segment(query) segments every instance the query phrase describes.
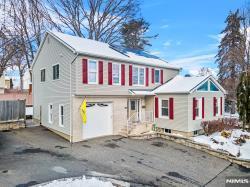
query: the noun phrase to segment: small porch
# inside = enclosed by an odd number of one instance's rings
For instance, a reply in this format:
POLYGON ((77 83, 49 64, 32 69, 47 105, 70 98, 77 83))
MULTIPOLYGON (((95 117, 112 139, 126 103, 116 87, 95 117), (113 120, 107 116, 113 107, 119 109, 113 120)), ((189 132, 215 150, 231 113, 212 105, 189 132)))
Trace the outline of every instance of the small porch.
POLYGON ((154 115, 154 95, 150 93, 152 92, 146 91, 140 91, 140 94, 135 94, 127 100, 127 122, 126 126, 123 127, 121 131, 121 135, 127 136, 132 135, 145 133, 151 131, 153 125, 155 120, 154 115))

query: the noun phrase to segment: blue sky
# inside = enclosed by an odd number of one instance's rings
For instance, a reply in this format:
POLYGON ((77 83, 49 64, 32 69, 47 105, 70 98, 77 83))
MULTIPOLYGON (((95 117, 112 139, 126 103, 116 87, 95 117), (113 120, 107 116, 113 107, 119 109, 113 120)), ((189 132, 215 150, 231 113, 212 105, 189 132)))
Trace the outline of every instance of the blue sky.
POLYGON ((238 8, 242 8, 246 4, 246 0, 182 0, 143 0, 141 6, 141 14, 151 25, 148 35, 159 34, 158 38, 151 41, 152 47, 147 48, 151 53, 163 58, 169 62, 183 67, 182 74, 190 73, 195 75, 201 67, 209 67, 216 75, 217 67, 214 56, 216 55, 221 31, 226 27, 224 22, 230 10, 234 11, 238 8))

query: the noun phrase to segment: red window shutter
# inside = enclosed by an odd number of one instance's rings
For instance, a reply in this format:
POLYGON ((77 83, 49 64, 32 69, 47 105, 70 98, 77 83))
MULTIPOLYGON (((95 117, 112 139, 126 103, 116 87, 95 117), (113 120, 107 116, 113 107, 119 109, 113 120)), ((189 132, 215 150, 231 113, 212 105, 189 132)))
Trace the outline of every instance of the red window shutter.
POLYGON ((158 97, 155 97, 155 118, 158 118, 159 114, 158 115, 159 107, 159 102, 158 104, 159 100, 158 102, 158 97))
POLYGON ((129 65, 129 86, 132 86, 132 65, 129 65))
POLYGON ((213 115, 216 116, 216 103, 217 101, 215 96, 213 99, 213 115))
POLYGON ((103 61, 99 61, 99 68, 98 66, 99 72, 99 84, 103 84, 103 61))
POLYGON ((153 84, 154 82, 154 72, 155 72, 153 67, 151 72, 153 73, 151 73, 152 77, 151 76, 152 82, 153 84))
POLYGON ((111 85, 112 85, 112 64, 110 61, 108 64, 108 84, 111 85))
POLYGON ((125 85, 125 66, 123 63, 121 66, 121 85, 125 85))
POLYGON ((146 86, 149 86, 149 70, 150 69, 146 68, 146 86))
POLYGON ((88 82, 88 60, 86 59, 82 59, 82 82, 85 84, 89 83, 88 82))
POLYGON ((222 101, 223 103, 223 98, 221 96, 220 99, 220 113, 222 116, 223 110, 223 104, 222 101))
POLYGON ((161 72, 161 84, 163 84, 163 70, 159 71, 161 72))
POLYGON ((173 120, 174 118, 174 98, 169 98, 169 109, 170 107, 169 114, 169 119, 173 120))
POLYGON ((196 110, 195 110, 197 102, 196 103, 196 98, 193 98, 193 120, 197 119, 196 118, 196 110))
POLYGON ((205 105, 205 101, 203 96, 202 99, 202 119, 204 119, 205 115, 205 107, 204 109, 205 105))

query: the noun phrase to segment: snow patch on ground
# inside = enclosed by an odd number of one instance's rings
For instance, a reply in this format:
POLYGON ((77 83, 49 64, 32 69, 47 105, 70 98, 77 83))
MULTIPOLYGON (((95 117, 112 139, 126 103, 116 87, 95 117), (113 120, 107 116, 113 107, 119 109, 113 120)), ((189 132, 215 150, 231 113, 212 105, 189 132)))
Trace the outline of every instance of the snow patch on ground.
POLYGON ((67 174, 67 170, 64 168, 59 166, 55 166, 51 168, 53 169, 52 170, 58 173, 60 173, 67 174))
POLYGON ((36 185, 36 187, 84 187, 114 187, 112 183, 108 181, 102 181, 97 178, 91 177, 93 178, 87 178, 84 176, 80 178, 68 178, 56 180, 50 182, 45 184, 36 185))
POLYGON ((245 135, 250 136, 250 133, 242 131, 243 130, 237 129, 235 129, 230 132, 232 133, 230 137, 226 138, 222 136, 221 137, 221 132, 216 132, 209 136, 203 135, 198 136, 194 137, 193 138, 194 141, 199 143, 208 145, 209 146, 213 149, 217 150, 221 150, 229 153, 232 155, 237 157, 239 152, 240 154, 241 155, 237 158, 246 159, 250 159, 250 140, 248 139, 246 139, 246 143, 244 143, 241 145, 237 145, 233 142, 242 135, 245 135), (213 140, 217 141, 219 143, 215 143, 213 140))

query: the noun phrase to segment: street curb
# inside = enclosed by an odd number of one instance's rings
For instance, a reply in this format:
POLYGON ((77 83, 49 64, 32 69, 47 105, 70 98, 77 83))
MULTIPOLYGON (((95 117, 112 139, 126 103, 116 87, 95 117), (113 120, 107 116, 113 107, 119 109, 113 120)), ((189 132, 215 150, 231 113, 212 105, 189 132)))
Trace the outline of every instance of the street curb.
POLYGON ((211 149, 210 147, 204 144, 198 143, 188 138, 183 137, 174 135, 156 132, 154 133, 138 135, 133 135, 129 136, 129 138, 136 139, 145 139, 162 138, 167 140, 172 141, 179 144, 194 148, 198 150, 200 150, 209 154, 229 161, 229 162, 237 164, 247 168, 250 168, 250 160, 248 160, 236 158, 232 156, 228 153, 218 150, 211 149))

